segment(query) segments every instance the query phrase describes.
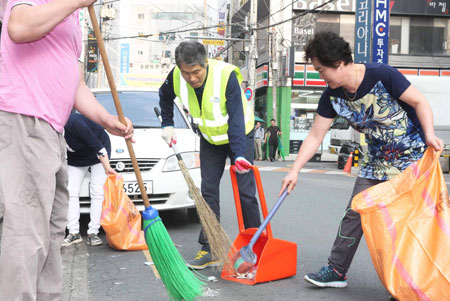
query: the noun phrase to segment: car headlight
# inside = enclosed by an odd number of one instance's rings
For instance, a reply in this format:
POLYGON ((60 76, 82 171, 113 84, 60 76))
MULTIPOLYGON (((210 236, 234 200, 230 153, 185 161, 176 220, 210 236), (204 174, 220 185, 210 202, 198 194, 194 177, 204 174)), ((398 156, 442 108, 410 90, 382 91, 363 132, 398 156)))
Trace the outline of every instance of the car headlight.
MULTIPOLYGON (((180 154, 185 164, 188 169, 198 168, 200 167, 200 163, 199 152, 185 152, 180 154)), ((180 170, 178 163, 178 159, 177 159, 176 155, 171 155, 173 156, 168 157, 166 161, 162 170, 164 172, 176 171, 180 170)))

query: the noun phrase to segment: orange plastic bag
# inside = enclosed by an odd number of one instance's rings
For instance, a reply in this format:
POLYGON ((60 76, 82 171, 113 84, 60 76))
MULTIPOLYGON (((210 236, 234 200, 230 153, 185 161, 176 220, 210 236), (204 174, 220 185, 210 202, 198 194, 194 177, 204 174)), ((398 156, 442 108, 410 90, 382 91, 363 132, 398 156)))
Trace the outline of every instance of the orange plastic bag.
POLYGON ((396 299, 403 300, 447 300, 450 292, 450 202, 448 192, 439 162, 440 152, 435 152, 432 148, 428 148, 422 159, 414 163, 399 175, 391 180, 372 187, 355 196, 352 203, 352 209, 361 214, 362 226, 376 271, 383 284, 396 299))
POLYGON ((104 199, 102 209, 101 224, 106 234, 107 241, 112 248, 119 250, 143 250, 148 248, 145 242, 145 238, 144 233, 141 229, 141 215, 133 203, 123 191, 123 177, 108 176, 104 186, 104 199))

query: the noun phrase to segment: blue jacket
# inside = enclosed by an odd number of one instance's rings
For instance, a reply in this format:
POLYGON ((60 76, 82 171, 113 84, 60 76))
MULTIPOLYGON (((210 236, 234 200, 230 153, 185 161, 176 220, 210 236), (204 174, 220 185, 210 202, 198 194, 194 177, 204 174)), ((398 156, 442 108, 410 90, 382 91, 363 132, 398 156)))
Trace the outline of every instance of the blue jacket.
POLYGON ((64 128, 64 135, 68 149, 67 153, 68 161, 68 165, 81 167, 84 166, 88 166, 100 163, 97 154, 101 149, 105 148, 110 158, 111 153, 111 145, 109 137, 105 130, 99 125, 95 123, 78 113, 72 113, 70 116, 68 121, 64 128))

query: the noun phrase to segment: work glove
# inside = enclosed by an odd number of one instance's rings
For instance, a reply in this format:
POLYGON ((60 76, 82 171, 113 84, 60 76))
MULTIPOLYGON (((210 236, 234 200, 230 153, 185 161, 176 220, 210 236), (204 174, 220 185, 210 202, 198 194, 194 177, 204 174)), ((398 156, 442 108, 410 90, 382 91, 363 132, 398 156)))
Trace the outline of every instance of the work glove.
POLYGON ((176 144, 177 140, 173 126, 167 126, 162 129, 162 134, 161 136, 166 142, 171 148, 172 146, 172 144, 176 144))
POLYGON ((237 157, 234 164, 234 168, 235 172, 242 174, 247 173, 251 170, 250 169, 251 164, 243 157, 237 157))

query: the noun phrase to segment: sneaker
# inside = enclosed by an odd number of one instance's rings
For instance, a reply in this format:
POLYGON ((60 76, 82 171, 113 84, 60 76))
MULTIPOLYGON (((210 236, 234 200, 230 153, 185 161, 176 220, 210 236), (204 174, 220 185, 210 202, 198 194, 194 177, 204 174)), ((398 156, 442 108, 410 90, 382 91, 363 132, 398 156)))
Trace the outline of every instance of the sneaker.
POLYGON ((330 266, 322 267, 318 273, 309 273, 304 276, 304 280, 310 283, 320 287, 326 287, 343 288, 347 287, 347 279, 346 275, 338 272, 330 266))
POLYGON ((87 242, 88 245, 95 246, 102 245, 103 243, 102 239, 95 234, 89 234, 86 242, 87 242))
POLYGON ((69 233, 63 241, 62 246, 65 247, 69 246, 73 244, 82 242, 82 239, 80 234, 79 233, 75 234, 69 233))
POLYGON ((200 270, 204 269, 208 267, 213 267, 218 266, 218 261, 213 261, 210 252, 202 250, 201 250, 197 253, 196 257, 188 262, 187 265, 190 269, 200 270))

